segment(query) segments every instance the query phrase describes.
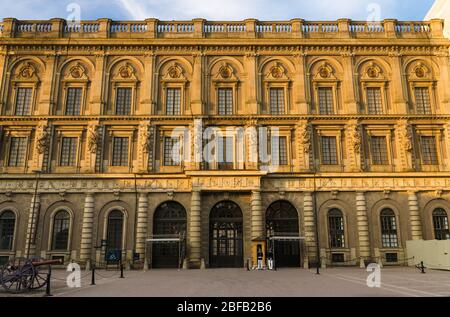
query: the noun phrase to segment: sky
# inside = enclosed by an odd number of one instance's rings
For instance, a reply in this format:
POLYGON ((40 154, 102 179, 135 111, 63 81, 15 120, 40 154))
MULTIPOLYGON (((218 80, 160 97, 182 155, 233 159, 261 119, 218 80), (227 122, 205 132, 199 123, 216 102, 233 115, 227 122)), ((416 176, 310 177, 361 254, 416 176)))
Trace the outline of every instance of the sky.
POLYGON ((211 20, 242 20, 246 18, 256 18, 260 20, 287 20, 293 18, 302 18, 308 20, 335 20, 339 18, 350 18, 356 20, 380 20, 386 18, 395 18, 399 20, 422 20, 434 2, 434 0, 11 0, 0 0, 0 19, 7 17, 14 17, 20 19, 46 19, 57 17, 73 20, 78 17, 82 20, 93 20, 106 17, 115 20, 141 20, 152 17, 162 20, 188 20, 201 17, 211 20))

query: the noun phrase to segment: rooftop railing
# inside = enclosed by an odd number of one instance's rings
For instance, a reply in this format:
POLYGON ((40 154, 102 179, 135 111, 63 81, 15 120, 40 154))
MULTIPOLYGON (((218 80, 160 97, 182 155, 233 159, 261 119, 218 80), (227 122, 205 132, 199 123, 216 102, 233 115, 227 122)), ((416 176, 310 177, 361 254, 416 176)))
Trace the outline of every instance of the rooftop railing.
POLYGON ((46 21, 25 21, 6 17, 0 25, 0 37, 21 38, 33 37, 76 38, 226 38, 230 37, 239 38, 341 38, 443 38, 443 20, 438 19, 422 22, 406 22, 394 20, 385 20, 378 22, 353 21, 348 19, 341 19, 337 21, 306 21, 299 19, 295 19, 288 21, 259 21, 255 19, 249 19, 242 21, 209 21, 202 19, 196 19, 189 21, 162 21, 155 19, 148 19, 144 21, 114 21, 107 19, 101 19, 94 21, 71 22, 61 19, 54 19, 46 21))

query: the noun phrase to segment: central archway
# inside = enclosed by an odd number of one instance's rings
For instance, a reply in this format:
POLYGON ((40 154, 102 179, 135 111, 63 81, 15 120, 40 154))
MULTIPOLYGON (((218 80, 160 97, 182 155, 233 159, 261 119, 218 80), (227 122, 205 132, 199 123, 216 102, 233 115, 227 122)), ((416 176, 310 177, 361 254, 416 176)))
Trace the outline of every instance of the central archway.
MULTIPOLYGON (((270 205, 267 211, 266 220, 267 238, 279 236, 298 237, 299 235, 299 226, 298 213, 294 206, 287 201, 277 201, 270 205)), ((300 267, 300 245, 299 241, 277 241, 273 241, 274 245, 268 246, 273 248, 275 253, 274 255, 277 267, 300 267)))
POLYGON ((210 216, 210 267, 217 268, 234 268, 243 267, 243 215, 239 206, 235 203, 231 201, 224 201, 215 205, 211 211, 210 216))
MULTIPOLYGON (((158 236, 185 235, 187 218, 185 209, 181 204, 171 201, 161 204, 155 211, 153 223, 153 234, 158 236)), ((180 251, 178 243, 161 243, 157 244, 154 244, 152 248, 152 268, 177 268, 179 264, 179 255, 180 251)))

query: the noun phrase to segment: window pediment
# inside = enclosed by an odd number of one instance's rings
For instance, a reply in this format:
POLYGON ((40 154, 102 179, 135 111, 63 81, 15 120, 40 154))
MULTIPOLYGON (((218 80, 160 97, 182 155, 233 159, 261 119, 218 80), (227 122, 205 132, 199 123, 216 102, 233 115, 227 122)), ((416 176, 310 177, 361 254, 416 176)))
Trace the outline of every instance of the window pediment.
POLYGON ((214 74, 213 82, 237 82, 238 78, 236 77, 234 69, 228 64, 227 63, 223 63, 220 67, 216 74, 214 74))
POLYGON ((375 63, 371 62, 364 68, 361 74, 361 81, 369 81, 373 82, 378 81, 387 81, 387 79, 381 67, 375 63))
POLYGON ((324 62, 325 63, 320 64, 313 78, 314 81, 319 81, 326 82, 326 81, 330 82, 334 82, 338 81, 338 79, 335 74, 335 70, 328 63, 324 62))
POLYGON ((136 71, 134 67, 129 63, 124 63, 124 64, 120 66, 117 68, 117 72, 114 73, 113 76, 112 80, 116 82, 137 82, 138 80, 137 76, 136 75, 136 71))
POLYGON ((409 79, 412 81, 427 81, 425 82, 433 81, 433 75, 431 70, 428 66, 421 62, 416 62, 410 69, 409 75, 409 79))
POLYGON ((17 70, 14 76, 14 81, 17 82, 21 82, 30 83, 30 82, 34 83, 39 82, 40 79, 39 79, 37 70, 33 63, 29 62, 25 62, 17 68, 17 70))
POLYGON ((167 72, 163 75, 162 80, 165 82, 187 82, 187 79, 184 73, 184 69, 177 63, 173 63, 167 70, 167 72))
POLYGON ((272 67, 271 66, 265 76, 265 80, 268 81, 276 81, 283 82, 290 81, 290 79, 287 75, 285 67, 280 63, 276 62, 272 67))
POLYGON ((64 81, 79 82, 85 82, 89 80, 88 76, 87 76, 85 67, 80 63, 77 63, 69 68, 64 77, 64 81))

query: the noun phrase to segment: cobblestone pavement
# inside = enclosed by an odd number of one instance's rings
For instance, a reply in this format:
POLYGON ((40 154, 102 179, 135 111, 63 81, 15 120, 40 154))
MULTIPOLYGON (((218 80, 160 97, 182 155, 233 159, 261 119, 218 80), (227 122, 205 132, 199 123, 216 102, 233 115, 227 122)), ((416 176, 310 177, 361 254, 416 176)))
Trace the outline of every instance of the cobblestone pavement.
MULTIPOLYGON (((110 297, 114 296, 125 297, 252 297, 299 297, 320 296, 331 297, 335 296, 352 297, 371 296, 375 297, 384 296, 393 297, 406 296, 419 297, 450 296, 450 272, 427 270, 426 274, 421 274, 416 268, 384 268, 381 272, 381 288, 367 288, 366 280, 370 273, 358 268, 330 268, 321 271, 321 275, 316 275, 314 270, 292 269, 281 269, 277 271, 255 271, 249 272, 239 269, 181 270, 150 270, 146 272, 136 271, 125 271, 125 279, 119 279, 120 273, 115 271, 98 271, 95 287, 90 285, 90 272, 82 271, 82 287, 78 289, 71 289, 66 286, 65 281, 68 273, 61 270, 55 270, 53 274, 52 292, 55 297, 110 297)), ((44 291, 25 294, 19 296, 44 296, 44 291)), ((8 295, 0 290, 0 297, 18 295, 8 295)))

